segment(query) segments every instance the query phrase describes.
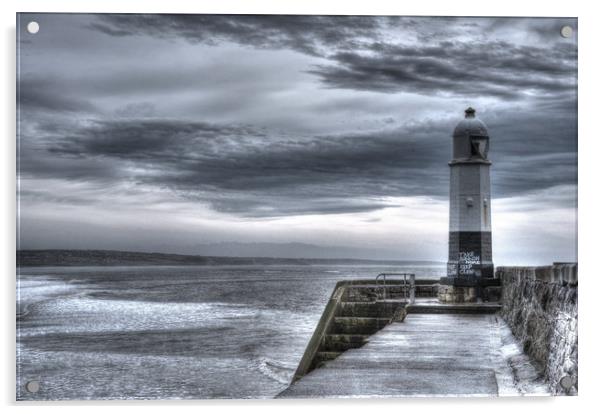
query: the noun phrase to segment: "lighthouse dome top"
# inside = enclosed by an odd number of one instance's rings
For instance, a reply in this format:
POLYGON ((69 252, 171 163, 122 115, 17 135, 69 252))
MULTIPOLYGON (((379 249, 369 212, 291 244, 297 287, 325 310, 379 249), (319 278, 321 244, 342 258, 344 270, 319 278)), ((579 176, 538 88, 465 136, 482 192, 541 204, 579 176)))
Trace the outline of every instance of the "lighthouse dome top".
POLYGON ((454 131, 453 135, 454 137, 463 136, 469 137, 470 136, 489 136, 486 125, 482 121, 476 117, 476 109, 470 107, 465 110, 465 119, 459 122, 454 131))

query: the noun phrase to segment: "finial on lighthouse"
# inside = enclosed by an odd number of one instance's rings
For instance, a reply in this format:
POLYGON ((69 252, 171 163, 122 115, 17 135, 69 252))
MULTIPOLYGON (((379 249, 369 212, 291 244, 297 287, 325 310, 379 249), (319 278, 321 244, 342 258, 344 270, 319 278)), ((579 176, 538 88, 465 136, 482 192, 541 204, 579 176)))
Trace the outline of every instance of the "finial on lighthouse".
POLYGON ((475 116, 476 111, 474 108, 470 107, 468 107, 465 111, 465 118, 474 118, 475 116))

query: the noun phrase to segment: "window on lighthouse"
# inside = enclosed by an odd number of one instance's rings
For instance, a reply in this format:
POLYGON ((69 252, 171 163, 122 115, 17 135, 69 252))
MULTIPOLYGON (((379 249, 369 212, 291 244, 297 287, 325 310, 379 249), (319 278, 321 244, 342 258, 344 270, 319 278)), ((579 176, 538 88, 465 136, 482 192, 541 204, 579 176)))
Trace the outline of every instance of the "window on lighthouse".
POLYGON ((486 159, 488 151, 488 137, 478 136, 471 136, 471 156, 483 159, 486 159))

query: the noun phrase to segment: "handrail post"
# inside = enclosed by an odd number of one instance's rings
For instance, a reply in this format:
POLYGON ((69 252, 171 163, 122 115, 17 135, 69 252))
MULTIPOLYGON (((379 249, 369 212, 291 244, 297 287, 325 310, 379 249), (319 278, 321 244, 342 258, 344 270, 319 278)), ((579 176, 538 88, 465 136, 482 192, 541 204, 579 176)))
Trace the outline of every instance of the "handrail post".
POLYGON ((383 277, 383 300, 386 300, 386 273, 381 273, 377 275, 375 280, 378 290, 378 282, 379 278, 383 277))
POLYGON ((378 292, 378 288, 379 284, 378 281, 382 276, 383 282, 383 294, 382 299, 385 300, 387 296, 386 291, 387 287, 386 282, 386 276, 403 276, 403 281, 402 290, 404 299, 408 300, 409 303, 415 303, 415 291, 416 287, 415 282, 415 273, 381 273, 376 276, 375 281, 376 286, 378 292))

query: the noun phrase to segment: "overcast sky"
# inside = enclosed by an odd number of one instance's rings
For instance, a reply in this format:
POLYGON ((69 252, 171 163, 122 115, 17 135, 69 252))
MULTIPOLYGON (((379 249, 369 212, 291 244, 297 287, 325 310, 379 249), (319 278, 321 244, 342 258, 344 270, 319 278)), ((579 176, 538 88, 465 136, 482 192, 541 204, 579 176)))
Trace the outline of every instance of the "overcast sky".
POLYGON ((347 246, 367 257, 447 260, 449 161, 451 157, 451 134, 467 106, 474 106, 491 135, 493 250, 495 264, 532 264, 576 260, 577 122, 577 38, 562 39, 559 29, 567 23, 577 29, 575 19, 438 18, 281 16, 24 14, 19 29, 19 168, 21 248, 98 248, 202 254, 203 245, 233 241, 245 243, 306 243, 324 246, 347 246), (40 31, 32 36, 24 28, 31 19, 40 22, 40 31))

